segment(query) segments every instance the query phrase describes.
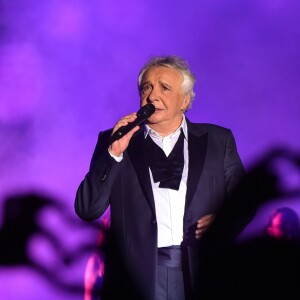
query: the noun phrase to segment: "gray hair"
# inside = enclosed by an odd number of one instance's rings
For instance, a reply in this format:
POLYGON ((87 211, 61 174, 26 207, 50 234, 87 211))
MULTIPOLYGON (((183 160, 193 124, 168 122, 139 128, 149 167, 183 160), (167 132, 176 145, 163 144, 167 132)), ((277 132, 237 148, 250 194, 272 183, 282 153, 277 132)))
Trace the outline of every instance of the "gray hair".
POLYGON ((157 56, 149 59, 149 60, 142 68, 139 74, 138 79, 138 84, 139 94, 141 91, 141 85, 144 74, 152 67, 162 66, 174 69, 180 71, 183 76, 182 89, 183 95, 190 95, 190 101, 188 106, 186 110, 190 108, 193 100, 195 97, 195 93, 193 89, 195 82, 195 77, 189 68, 188 64, 185 60, 178 56, 157 56))

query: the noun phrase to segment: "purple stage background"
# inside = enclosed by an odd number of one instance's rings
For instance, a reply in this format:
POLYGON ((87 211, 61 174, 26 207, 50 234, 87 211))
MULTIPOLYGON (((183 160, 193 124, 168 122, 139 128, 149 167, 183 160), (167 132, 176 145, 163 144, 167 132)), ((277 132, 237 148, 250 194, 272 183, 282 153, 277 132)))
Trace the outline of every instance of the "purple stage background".
MULTIPOLYGON (((240 155, 247 169, 273 147, 282 146, 300 152, 300 28, 299 23, 300 2, 296 0, 176 1, 136 1, 56 0, 52 1, 24 0, 1 0, 0 13, 0 200, 3 205, 8 195, 30 191, 37 191, 54 198, 66 208, 64 214, 49 210, 39 217, 39 226, 46 227, 59 241, 60 247, 70 253, 75 252, 82 242, 94 241, 95 235, 91 227, 76 217, 73 208, 76 189, 87 172, 99 131, 113 126, 120 117, 138 109, 137 74, 143 63, 152 55, 176 54, 186 58, 196 76, 196 98, 187 116, 191 121, 213 123, 233 129, 240 155)), ((61 287, 46 276, 26 265, 0 266, 0 298, 5 300, 36 299, 50 300, 83 299, 82 293, 69 292, 67 286, 83 285, 83 275, 88 253, 84 252, 72 262, 67 265, 59 261, 57 250, 46 237, 37 234, 28 245, 28 252, 37 263, 48 268, 65 287, 61 287)), ((299 169, 287 168, 293 184, 300 183, 299 169)), ((259 222, 264 222, 266 214, 260 213, 252 229, 257 230, 259 222)), ((289 199, 289 205, 300 211, 299 204, 294 200, 289 199)), ((2 205, 0 209, 3 225, 4 209, 2 205)))

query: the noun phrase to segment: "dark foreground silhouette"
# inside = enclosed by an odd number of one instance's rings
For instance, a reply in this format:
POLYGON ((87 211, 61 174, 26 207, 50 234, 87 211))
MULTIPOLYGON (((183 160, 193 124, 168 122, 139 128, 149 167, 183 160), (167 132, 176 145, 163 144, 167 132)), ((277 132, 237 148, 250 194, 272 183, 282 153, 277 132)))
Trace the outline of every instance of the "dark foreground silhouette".
POLYGON ((46 210, 51 210, 74 230, 86 226, 93 231, 98 232, 105 229, 101 227, 101 223, 93 224, 94 223, 86 224, 78 220, 75 216, 69 215, 65 207, 56 200, 49 196, 36 192, 30 192, 28 193, 11 195, 6 198, 3 204, 3 218, 2 225, 0 229, 0 267, 14 267, 18 266, 27 267, 35 271, 55 287, 65 292, 83 295, 84 289, 83 274, 81 281, 77 282, 63 277, 67 270, 76 264, 77 259, 83 256, 96 251, 100 247, 92 240, 88 243, 80 243, 72 247, 63 241, 60 228, 53 225, 53 229, 42 225, 41 213, 46 210), (51 256, 55 255, 57 263, 50 265, 46 263, 48 259, 47 254, 42 257, 42 262, 34 258, 34 254, 30 253, 30 249, 29 245, 36 236, 42 237, 50 246, 51 256))
MULTIPOLYGON (((238 243, 237 238, 240 233, 235 225, 246 216, 253 216, 261 205, 271 202, 280 205, 280 200, 290 199, 296 202, 300 202, 300 181, 290 185, 287 179, 291 174, 284 171, 283 165, 290 165, 286 170, 292 170, 300 179, 300 155, 296 152, 281 148, 272 150, 266 155, 250 170, 234 196, 222 209, 210 229, 203 238, 202 247, 199 254, 201 261, 199 268, 199 274, 194 299, 279 299, 297 299, 299 292, 298 274, 300 267, 300 246, 298 238, 291 239, 285 238, 275 238, 267 234, 238 243)), ((295 235, 299 237, 299 232, 295 235)))

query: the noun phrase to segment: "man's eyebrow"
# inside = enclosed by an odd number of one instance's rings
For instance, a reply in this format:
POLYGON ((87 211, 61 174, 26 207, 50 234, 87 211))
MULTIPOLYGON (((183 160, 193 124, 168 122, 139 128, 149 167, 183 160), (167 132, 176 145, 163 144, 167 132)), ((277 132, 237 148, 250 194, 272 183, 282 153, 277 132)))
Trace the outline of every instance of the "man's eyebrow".
POLYGON ((151 84, 149 80, 147 80, 143 82, 142 81, 141 86, 144 86, 146 84, 151 84))
POLYGON ((159 81, 160 86, 161 85, 168 86, 166 87, 170 88, 173 86, 169 84, 168 83, 163 81, 159 81))

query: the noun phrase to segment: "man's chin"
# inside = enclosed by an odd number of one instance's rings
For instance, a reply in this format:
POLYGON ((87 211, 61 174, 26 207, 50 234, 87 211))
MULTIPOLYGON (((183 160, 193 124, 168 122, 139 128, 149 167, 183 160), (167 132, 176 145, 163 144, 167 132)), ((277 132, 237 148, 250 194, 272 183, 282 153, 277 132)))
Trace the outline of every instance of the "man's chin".
POLYGON ((150 126, 152 124, 156 124, 160 122, 161 120, 161 118, 159 116, 155 115, 156 113, 155 111, 155 114, 151 116, 148 120, 147 122, 150 126))

